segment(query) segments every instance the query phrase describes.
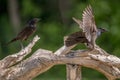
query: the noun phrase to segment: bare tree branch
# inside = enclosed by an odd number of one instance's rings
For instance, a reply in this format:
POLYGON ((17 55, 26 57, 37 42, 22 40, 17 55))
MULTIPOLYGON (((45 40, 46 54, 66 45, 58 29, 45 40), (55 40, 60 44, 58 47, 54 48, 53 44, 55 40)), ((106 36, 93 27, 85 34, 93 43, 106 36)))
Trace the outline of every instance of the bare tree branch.
POLYGON ((82 76, 81 71, 81 66, 80 66, 76 64, 68 64, 66 65, 67 71, 67 80, 82 80, 82 77, 81 74, 82 76))
POLYGON ((4 58, 4 59, 0 61, 0 64, 1 68, 0 66, 1 70, 2 68, 6 68, 11 66, 22 60, 24 57, 30 53, 32 48, 35 44, 40 38, 37 36, 35 36, 33 40, 27 47, 23 49, 19 52, 8 56, 4 58))
POLYGON ((72 79, 79 80, 82 78, 81 75, 76 75, 79 74, 80 74, 81 68, 81 66, 88 67, 96 70, 100 72, 105 75, 108 79, 109 80, 114 80, 118 78, 120 78, 120 72, 119 65, 120 59, 117 57, 109 54, 99 47, 98 46, 93 50, 82 50, 70 51, 68 48, 68 53, 64 55, 63 52, 64 50, 66 53, 65 49, 61 49, 61 48, 57 50, 57 52, 62 55, 56 55, 56 51, 55 54, 51 51, 43 49, 39 49, 35 52, 29 57, 27 59, 23 60, 24 57, 31 52, 31 49, 36 42, 37 40, 38 42, 39 38, 37 35, 33 40, 26 48, 15 54, 8 56, 2 60, 0 62, 0 71, 1 71, 0 75, 0 79, 3 80, 30 80, 37 76, 38 75, 46 71, 55 65, 64 64, 68 64, 67 67, 69 69, 68 72, 70 74, 66 75, 71 77, 67 77, 71 79, 67 79, 69 80, 74 80, 72 79), (73 66, 72 67, 72 68, 69 67, 73 66), (71 75, 73 76, 69 76, 71 75))

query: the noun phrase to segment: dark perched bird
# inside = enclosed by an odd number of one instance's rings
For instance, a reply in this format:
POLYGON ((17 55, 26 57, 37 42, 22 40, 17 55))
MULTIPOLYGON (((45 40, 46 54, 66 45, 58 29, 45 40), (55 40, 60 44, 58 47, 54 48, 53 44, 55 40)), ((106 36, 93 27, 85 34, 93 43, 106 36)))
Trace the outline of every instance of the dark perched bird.
POLYGON ((25 28, 22 30, 20 30, 22 31, 18 33, 18 35, 9 42, 8 41, 7 45, 15 41, 20 40, 20 41, 27 40, 29 36, 33 34, 36 30, 36 23, 40 20, 37 18, 33 18, 35 19, 30 20, 27 24, 25 28))
POLYGON ((80 28, 82 29, 85 34, 85 36, 88 41, 88 43, 87 44, 90 49, 94 49, 96 44, 96 42, 95 42, 97 37, 101 35, 101 33, 107 31, 103 28, 97 28, 95 22, 92 8, 90 5, 86 8, 85 9, 83 12, 83 14, 82 21, 79 20, 73 17, 73 20, 77 23, 78 23, 80 28))
POLYGON ((88 43, 88 41, 85 36, 85 33, 81 31, 79 31, 74 33, 73 33, 68 36, 65 36, 64 44, 68 47, 74 45, 78 43, 88 43))

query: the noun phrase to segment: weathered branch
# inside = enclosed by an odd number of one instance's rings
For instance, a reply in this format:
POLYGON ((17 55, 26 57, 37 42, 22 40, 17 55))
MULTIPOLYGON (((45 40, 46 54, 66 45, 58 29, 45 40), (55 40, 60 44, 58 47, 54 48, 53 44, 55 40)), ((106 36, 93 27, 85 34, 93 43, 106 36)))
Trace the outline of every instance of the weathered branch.
POLYGON ((82 80, 82 77, 81 74, 82 76, 81 71, 81 66, 76 64, 68 64, 66 65, 67 71, 67 80, 82 80))
MULTIPOLYGON (((80 75, 81 72, 79 72, 79 68, 80 66, 79 65, 71 64, 66 64, 66 71, 67 69, 66 73, 67 75, 66 76, 67 80, 81 80, 81 75, 80 77, 81 73, 80 75), (77 67, 73 67, 73 65, 75 66, 77 67), (72 75, 72 76, 71 77, 71 75, 72 75)), ((66 54, 69 52, 71 52, 69 51, 77 45, 75 44, 73 45, 68 47, 65 45, 66 43, 65 42, 68 37, 69 36, 65 36, 64 38, 64 46, 63 46, 54 53, 55 54, 59 56, 60 55, 67 55, 65 54, 69 55, 70 54, 66 54)))
POLYGON ((4 58, 4 59, 0 61, 0 69, 10 67, 10 66, 15 64, 20 61, 27 55, 30 53, 32 48, 35 44, 40 38, 37 36, 35 36, 33 40, 27 47, 23 49, 19 52, 8 56, 4 58))
MULTIPOLYGON (((52 51, 41 49, 39 49, 35 52, 28 58, 24 60, 23 59, 26 55, 30 53, 31 49, 35 43, 35 42, 40 38, 36 36, 33 40, 27 47, 16 54, 11 55, 7 57, 0 61, 0 71, 1 69, 0 78, 2 80, 30 80, 32 79, 38 75, 46 71, 52 67, 52 66, 60 64, 67 64, 68 67, 66 68, 71 69, 67 71, 71 71, 69 75, 68 73, 68 76, 71 75, 71 72, 80 74, 79 71, 81 69, 79 66, 82 66, 91 68, 96 70, 104 74, 108 79, 109 80, 114 80, 118 78, 120 78, 120 74, 119 65, 120 59, 115 56, 111 55, 110 55, 99 47, 98 46, 93 50, 82 50, 70 51, 70 49, 61 49, 61 48, 57 50, 54 55, 52 52, 52 51), (70 53, 64 55, 63 53, 63 51, 67 52, 64 50, 68 50, 66 51, 70 53), (63 55, 56 55, 56 53, 63 54, 63 55), (75 65, 74 67, 73 65, 74 63, 75 65), (71 67, 72 66, 72 68, 68 68, 71 67), (71 66, 69 66, 70 64, 71 66), (77 64, 78 66, 76 66, 77 64)), ((81 78, 80 75, 72 75, 71 79, 79 80, 81 78)), ((70 80, 69 78, 68 80, 70 80)))
MULTIPOLYGON (((60 56, 54 55, 51 51, 47 51, 42 49, 40 49, 37 51, 29 58, 16 66, 12 67, 11 69, 7 70, 8 74, 11 74, 12 77, 17 77, 13 79, 18 80, 16 79, 22 80, 23 78, 26 79, 31 79, 41 73, 47 70, 53 66, 59 64, 77 64, 87 67, 95 69, 102 73, 110 80, 117 79, 115 78, 120 78, 120 73, 119 69, 115 66, 109 66, 108 64, 104 64, 104 61, 103 63, 98 60, 91 58, 91 56, 89 54, 95 53, 97 51, 90 51, 86 56, 86 50, 85 52, 77 51, 76 51, 70 54, 75 54, 77 55, 64 56, 60 56), (12 75, 11 72, 13 72, 14 70, 14 75, 12 75), (15 75, 19 75, 20 76, 15 76, 15 75)), ((11 79, 10 77, 9 79, 11 79)))

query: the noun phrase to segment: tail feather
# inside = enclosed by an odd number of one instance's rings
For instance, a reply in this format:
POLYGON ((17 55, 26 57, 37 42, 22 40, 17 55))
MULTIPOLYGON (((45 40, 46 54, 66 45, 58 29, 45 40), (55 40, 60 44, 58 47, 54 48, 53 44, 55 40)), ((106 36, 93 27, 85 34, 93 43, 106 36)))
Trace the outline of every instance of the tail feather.
POLYGON ((13 42, 18 40, 20 38, 15 38, 13 39, 9 42, 5 45, 8 45, 13 42))

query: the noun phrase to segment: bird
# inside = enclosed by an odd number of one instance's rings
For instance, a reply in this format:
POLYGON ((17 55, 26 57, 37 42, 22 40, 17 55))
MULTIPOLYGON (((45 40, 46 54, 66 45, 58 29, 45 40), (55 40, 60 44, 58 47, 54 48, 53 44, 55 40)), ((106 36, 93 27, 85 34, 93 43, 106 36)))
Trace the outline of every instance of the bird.
POLYGON ((95 48, 96 44, 96 42, 95 42, 97 38, 97 37, 101 35, 101 33, 108 31, 107 30, 103 28, 97 28, 96 24, 95 23, 93 11, 91 5, 87 6, 83 12, 82 17, 82 21, 73 17, 73 19, 77 24, 78 22, 79 28, 83 29, 82 30, 85 34, 86 39, 88 40, 87 44, 88 48, 93 49, 95 48))
POLYGON ((27 40, 29 36, 33 34, 36 30, 36 26, 37 22, 41 19, 36 18, 32 18, 34 19, 29 20, 27 24, 26 23, 25 28, 20 31, 17 35, 17 36, 7 43, 7 45, 18 40, 22 41, 27 40))

